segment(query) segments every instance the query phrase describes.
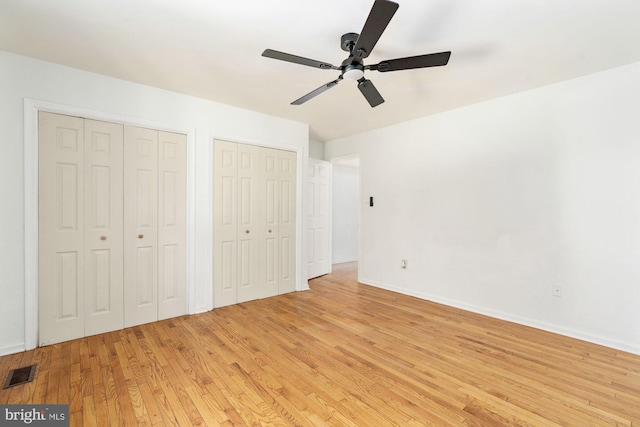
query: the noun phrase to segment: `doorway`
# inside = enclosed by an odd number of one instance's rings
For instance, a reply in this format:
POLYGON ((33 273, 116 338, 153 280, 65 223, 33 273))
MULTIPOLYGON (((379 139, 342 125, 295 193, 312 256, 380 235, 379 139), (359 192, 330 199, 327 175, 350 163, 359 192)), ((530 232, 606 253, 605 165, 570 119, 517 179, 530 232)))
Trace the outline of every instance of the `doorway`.
POLYGON ((360 176, 359 172, 360 162, 359 156, 348 156, 332 160, 333 167, 332 206, 332 264, 353 263, 359 260, 359 230, 361 198, 360 193, 360 176))

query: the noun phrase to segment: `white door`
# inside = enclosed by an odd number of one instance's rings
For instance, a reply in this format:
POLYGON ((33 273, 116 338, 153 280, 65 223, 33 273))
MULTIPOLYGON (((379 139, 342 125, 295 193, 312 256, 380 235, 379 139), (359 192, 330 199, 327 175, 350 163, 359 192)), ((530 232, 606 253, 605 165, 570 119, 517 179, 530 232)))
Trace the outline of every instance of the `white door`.
POLYGON ((157 195, 157 150, 158 140, 157 131, 138 127, 126 126, 124 134, 124 180, 125 184, 124 203, 124 257, 126 261, 124 269, 124 321, 125 327, 146 323, 157 320, 158 312, 157 277, 157 228, 157 195))
POLYGON ((279 220, 278 225, 279 277, 278 290, 280 294, 295 291, 296 269, 296 194, 297 156, 295 152, 283 151, 279 151, 278 155, 279 175, 278 173, 279 191, 279 220))
POLYGON ((39 301, 39 340, 41 345, 51 344, 84 336, 84 221, 84 124, 81 118, 62 116, 41 112, 39 116, 39 301))
POLYGON ((296 154, 291 152, 223 141, 214 142, 214 306, 218 307, 276 295, 295 290, 295 224, 296 154))
POLYGON ((237 207, 237 144, 223 141, 215 141, 214 146, 214 307, 220 307, 237 303, 237 239, 238 229, 237 224, 238 220, 237 207))
POLYGON ((307 219, 307 275, 308 279, 331 273, 330 214, 331 210, 330 199, 331 171, 331 163, 310 158, 307 170, 307 205, 306 209, 307 219))
POLYGON ((85 148, 84 208, 85 212, 84 247, 85 326, 84 335, 87 336, 123 328, 123 135, 123 125, 98 121, 84 120, 85 148))
POLYGON ((158 136, 158 262, 159 267, 158 278, 158 319, 165 319, 182 315, 187 313, 186 288, 186 140, 186 135, 159 131, 158 136))
POLYGON ((237 302, 243 302, 261 298, 261 268, 260 249, 262 225, 263 207, 262 199, 264 195, 259 185, 263 180, 262 176, 261 147, 243 144, 238 144, 238 226, 237 240, 238 244, 238 275, 237 302))
POLYGON ((123 323, 122 244, 122 126, 79 118, 41 112, 39 118, 39 343, 45 345, 122 328, 123 323))
POLYGON ((261 259, 260 274, 262 285, 261 298, 277 295, 279 291, 280 266, 279 261, 279 231, 280 207, 279 202, 280 196, 279 169, 280 165, 279 156, 280 151, 275 149, 263 149, 261 159, 261 169, 264 174, 260 184, 261 200, 264 212, 262 221, 260 245, 261 259))
POLYGON ((39 333, 41 345, 54 343, 184 314, 187 310, 186 303, 186 136, 117 124, 41 112, 39 118, 39 333))

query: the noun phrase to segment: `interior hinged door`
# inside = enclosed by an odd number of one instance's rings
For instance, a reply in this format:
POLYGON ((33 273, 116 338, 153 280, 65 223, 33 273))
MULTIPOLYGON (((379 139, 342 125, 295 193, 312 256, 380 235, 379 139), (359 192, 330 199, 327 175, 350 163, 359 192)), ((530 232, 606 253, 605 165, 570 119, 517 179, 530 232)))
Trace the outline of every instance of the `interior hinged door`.
POLYGON ((307 170, 307 190, 306 194, 307 202, 306 208, 307 222, 307 237, 306 241, 307 251, 307 278, 311 279, 331 272, 331 247, 330 230, 331 208, 330 198, 331 174, 331 163, 310 158, 307 170))

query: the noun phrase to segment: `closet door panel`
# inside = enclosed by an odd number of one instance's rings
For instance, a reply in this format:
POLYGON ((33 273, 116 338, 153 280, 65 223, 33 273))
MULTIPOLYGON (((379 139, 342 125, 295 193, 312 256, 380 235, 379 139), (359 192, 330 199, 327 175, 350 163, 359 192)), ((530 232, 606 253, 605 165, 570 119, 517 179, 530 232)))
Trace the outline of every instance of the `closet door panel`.
POLYGON ((243 302, 255 299, 261 298, 261 282, 260 272, 262 268, 262 262, 260 258, 260 246, 262 226, 261 220, 262 208, 261 201, 264 195, 260 190, 261 175, 260 170, 260 160, 261 148, 256 146, 238 144, 238 234, 237 239, 239 247, 238 256, 238 273, 237 302, 243 302))
POLYGON ((317 170, 315 166, 315 159, 308 159, 307 171, 306 192, 305 196, 306 203, 305 207, 306 225, 306 244, 307 278, 313 278, 318 276, 317 256, 315 252, 317 235, 315 222, 316 202, 317 197, 315 197, 317 191, 316 186, 317 176, 316 178, 317 170))
POLYGON ((45 345, 70 340, 84 336, 84 256, 84 124, 82 119, 43 112, 39 112, 39 286, 39 343, 45 345))
POLYGON ((85 204, 85 231, 84 235, 85 265, 85 299, 84 303, 85 317, 85 336, 121 329, 123 325, 123 137, 123 125, 89 120, 85 120, 85 204))
POLYGON ((261 168, 264 173, 261 183, 262 187, 261 191, 264 195, 263 202, 261 252, 262 265, 261 275, 262 289, 261 296, 262 298, 278 295, 279 259, 279 246, 278 242, 279 230, 279 183, 278 179, 279 175, 278 167, 279 159, 279 151, 274 149, 263 149, 262 168, 261 168))
POLYGON ((157 156, 158 132, 153 130, 129 126, 124 127, 124 219, 124 326, 128 327, 157 320, 158 316, 157 271, 158 213, 158 185, 157 156))
POLYGON ((237 144, 223 141, 214 141, 214 148, 214 273, 214 307, 220 307, 237 303, 237 257, 238 220, 237 197, 237 144))
POLYGON ((158 278, 158 319, 164 319, 186 314, 187 310, 186 293, 186 136, 167 132, 158 132, 158 171, 159 175, 158 186, 158 261, 160 268, 158 278))
POLYGON ((285 151, 279 151, 279 173, 278 177, 279 187, 279 263, 278 292, 279 294, 295 291, 296 271, 295 263, 296 257, 296 153, 285 151))

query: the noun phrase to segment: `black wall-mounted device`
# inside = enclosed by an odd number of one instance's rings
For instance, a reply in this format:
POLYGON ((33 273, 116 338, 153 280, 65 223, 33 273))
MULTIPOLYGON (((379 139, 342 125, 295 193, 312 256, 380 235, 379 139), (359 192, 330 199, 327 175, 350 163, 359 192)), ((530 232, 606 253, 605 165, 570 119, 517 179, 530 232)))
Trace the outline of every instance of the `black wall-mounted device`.
POLYGON ((370 207, 374 206, 373 197, 370 197, 369 200, 369 206, 372 206, 370 207))

